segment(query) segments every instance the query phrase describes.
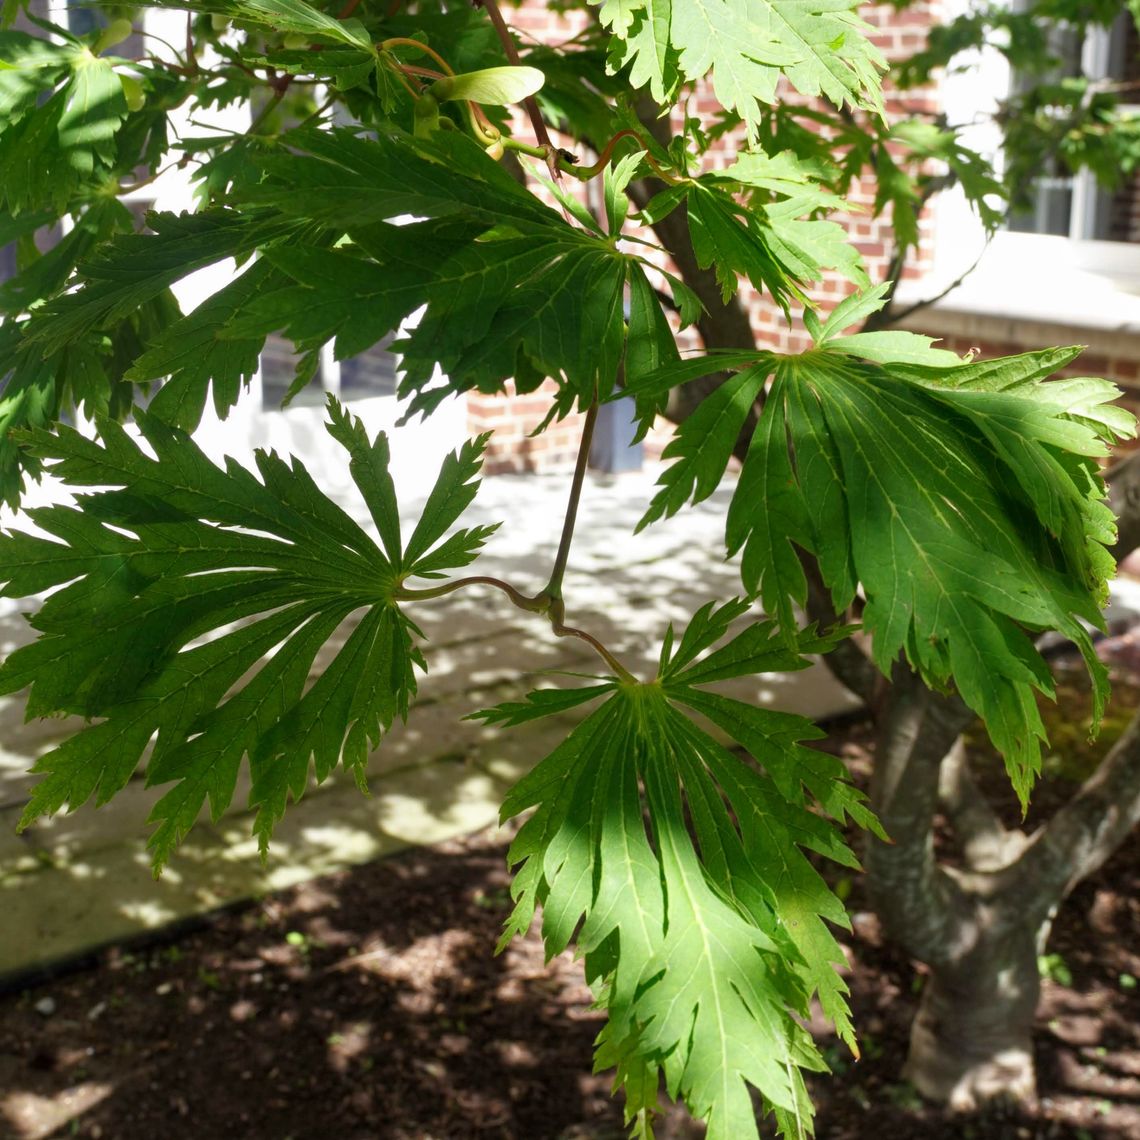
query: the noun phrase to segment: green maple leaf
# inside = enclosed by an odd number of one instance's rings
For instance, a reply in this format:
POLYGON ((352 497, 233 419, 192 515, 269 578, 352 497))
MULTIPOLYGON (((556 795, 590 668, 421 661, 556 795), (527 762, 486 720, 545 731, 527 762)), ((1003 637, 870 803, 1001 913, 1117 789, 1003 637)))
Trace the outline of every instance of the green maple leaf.
MULTIPOLYGON (((246 23, 263 25, 277 32, 288 32, 312 36, 319 41, 343 44, 376 56, 372 38, 359 20, 351 17, 339 19, 301 0, 205 0, 194 5, 196 11, 229 17, 246 23)), ((153 7, 182 9, 182 4, 175 0, 156 0, 153 7)))
POLYGON ((242 387, 250 382, 258 370, 265 334, 242 337, 232 333, 239 314, 244 314, 260 293, 270 288, 276 279, 270 262, 258 261, 189 314, 166 326, 129 368, 126 378, 139 382, 161 379, 165 381, 147 407, 150 413, 183 430, 192 431, 199 425, 211 388, 215 412, 223 419, 240 398, 242 387))
POLYGON ((330 201, 352 199, 355 208, 346 228, 356 248, 316 249, 279 244, 266 255, 293 283, 256 301, 229 335, 250 335, 281 327, 304 350, 335 336, 337 356, 352 356, 426 306, 395 347, 402 357, 401 395, 412 397, 411 412, 428 411, 450 391, 496 391, 511 377, 522 391, 535 387, 547 376, 560 380, 559 414, 613 391, 627 338, 623 304, 627 288, 638 303, 631 307, 629 340, 637 345, 625 365, 633 374, 675 356, 674 341, 659 307, 654 311, 643 261, 619 249, 608 235, 572 226, 512 180, 471 141, 439 133, 426 140, 397 135, 368 142, 344 131, 293 136, 312 153, 288 157, 288 164, 266 163, 271 178, 243 194, 249 199, 324 226, 345 222, 342 210, 330 211, 330 201), (426 220, 407 225, 390 222, 411 209, 426 220))
MULTIPOLYGON (((816 555, 838 611, 846 609, 861 583, 875 662, 887 673, 900 651, 932 686, 954 682, 966 703, 982 716, 1023 801, 1040 766, 1041 723, 1032 690, 1053 693, 1052 679, 1030 636, 1039 630, 1059 629, 1081 648, 1095 685, 1094 721, 1100 718, 1108 679, 1081 621, 1097 626, 1113 562, 1105 548, 1114 541, 1114 525, 1095 463, 1112 442, 1133 430, 1130 415, 1108 404, 1119 392, 1107 382, 1090 379, 1048 381, 1047 376, 1073 359, 1078 350, 1051 350, 987 362, 952 361, 922 338, 835 335, 861 307, 856 301, 816 333, 821 346, 800 356, 736 353, 722 359, 739 370, 680 430, 665 455, 674 459, 642 524, 675 512, 689 497, 700 501, 716 487, 749 412, 772 380, 726 519, 728 551, 742 551, 742 578, 795 641, 795 606, 806 603, 806 583, 796 547, 816 555)), ((698 374, 699 363, 688 362, 662 370, 642 385, 642 400, 650 404, 664 388, 698 374)), ((723 360, 709 357, 706 373, 723 360)))
POLYGON ((323 47, 314 44, 309 48, 271 51, 263 58, 253 62, 295 75, 312 75, 328 79, 337 90, 345 92, 368 87, 375 78, 382 89, 384 71, 379 66, 376 51, 359 46, 345 44, 323 47))
POLYGON ((0 32, 0 123, 10 124, 36 105, 43 93, 53 90, 67 72, 75 49, 72 43, 58 43, 20 31, 8 29, 0 32))
POLYGON ((61 213, 77 189, 105 177, 115 161, 115 140, 129 112, 121 83, 109 60, 94 56, 87 46, 62 29, 55 29, 65 42, 56 46, 16 31, 0 32, 0 199, 12 213, 49 206, 61 213))
MULTIPOLYGON (((76 217, 70 230, 41 255, 31 242, 33 252, 19 272, 0 283, 0 309, 13 313, 27 312, 33 305, 55 294, 65 285, 78 264, 90 256, 98 245, 118 233, 131 232, 133 220, 129 210, 115 199, 104 199, 94 203, 76 217)), ((42 215, 22 215, 30 218, 34 229, 50 224, 54 218, 42 215)))
POLYGON ((623 64, 633 61, 632 81, 637 85, 648 84, 658 102, 673 95, 679 77, 695 81, 711 74, 712 86, 721 105, 741 115, 751 136, 755 135, 767 106, 775 103, 778 80, 785 77, 802 95, 824 96, 839 107, 845 104, 882 111, 878 73, 886 67, 882 57, 865 36, 867 25, 855 14, 856 0, 794 4, 747 0, 605 0, 600 9, 601 20, 626 46, 619 58, 623 64))
MULTIPOLYGON (((605 695, 606 701, 506 797, 504 818, 534 807, 511 848, 510 861, 519 864, 512 890, 516 903, 501 942, 530 927, 540 904, 547 954, 558 953, 574 938, 610 1019, 599 1041, 598 1067, 614 1066, 626 1090, 628 1116, 655 1107, 659 1072, 671 1096, 683 1096, 693 1113, 708 1120, 710 1138, 757 1136, 748 1084, 755 1086, 788 1132, 806 1135, 811 1113, 800 1070, 822 1065, 799 1021, 815 991, 845 1038, 853 1042, 843 983, 833 969, 843 956, 826 923, 847 924, 842 907, 807 860, 804 849, 855 865, 835 828, 810 807, 813 802, 840 820, 848 813, 864 825, 876 826, 838 761, 797 743, 820 734, 802 718, 755 707, 708 692, 703 685, 760 670, 798 668, 807 664, 770 622, 754 623, 706 654, 748 610, 747 603, 703 607, 676 645, 669 631, 657 681, 648 685, 608 680, 576 691, 531 693, 529 700, 480 713, 485 719, 515 724, 605 695), (681 710, 685 705, 706 715, 748 748, 762 767, 753 767, 712 739, 681 710)), ((829 649, 837 635, 821 638, 807 631, 800 649, 809 652, 829 649)))
POLYGON ((364 138, 347 128, 329 131, 295 130, 282 139, 290 148, 265 156, 261 164, 265 176, 259 183, 235 189, 234 201, 271 206, 285 214, 344 229, 411 215, 422 218, 458 214, 481 218, 490 226, 505 220, 546 224, 560 217, 521 186, 472 140, 453 132, 437 132, 429 139, 416 139, 393 127, 386 127, 374 138, 364 138), (346 216, 344 202, 352 202, 351 216, 346 216))
POLYGON ((81 496, 76 507, 56 506, 31 512, 46 537, 17 532, 0 538, 5 595, 18 597, 57 588, 32 619, 40 638, 10 655, 0 670, 0 692, 28 688, 29 716, 71 712, 98 719, 36 762, 41 775, 21 824, 94 797, 102 804, 126 784, 153 740, 146 769, 148 784, 173 783, 152 812, 154 864, 160 868, 207 802, 215 820, 229 806, 242 759, 249 758, 256 832, 265 846, 290 797, 301 797, 313 772, 322 781, 338 763, 361 778, 368 755, 416 693, 415 667, 424 668, 415 626, 395 601, 400 581, 411 574, 427 576, 470 562, 494 527, 445 533, 472 497, 484 438, 447 460, 406 555, 402 553, 385 436, 369 440, 361 424, 330 400, 330 433, 349 453, 350 471, 380 530, 381 546, 315 486, 301 463, 258 452, 258 477, 230 461, 224 470, 212 465, 185 434, 142 412, 137 421, 154 458, 114 422, 102 423, 100 443, 61 426, 57 435, 35 432, 30 446, 68 486, 109 488, 81 496), (314 660, 342 628, 347 634, 311 685, 314 660))
POLYGON ((291 236, 298 228, 291 221, 255 213, 243 215, 224 210, 211 210, 193 214, 151 213, 147 220, 154 234, 121 234, 80 265, 77 274, 82 287, 39 308, 27 328, 28 343, 39 344, 45 354, 58 350, 78 337, 127 317, 188 274, 232 256, 244 257, 258 247, 291 236))
POLYGON ((847 240, 846 230, 837 223, 810 217, 820 209, 843 209, 842 204, 816 180, 811 171, 788 151, 771 156, 760 153, 743 154, 728 170, 686 181, 664 191, 648 204, 643 214, 649 221, 660 219, 685 200, 694 253, 701 268, 714 268, 725 301, 737 291, 739 277, 746 277, 758 291, 766 291, 788 314, 790 301, 805 302, 804 286, 820 277, 825 269, 834 268, 860 286, 868 283, 859 253, 847 240))

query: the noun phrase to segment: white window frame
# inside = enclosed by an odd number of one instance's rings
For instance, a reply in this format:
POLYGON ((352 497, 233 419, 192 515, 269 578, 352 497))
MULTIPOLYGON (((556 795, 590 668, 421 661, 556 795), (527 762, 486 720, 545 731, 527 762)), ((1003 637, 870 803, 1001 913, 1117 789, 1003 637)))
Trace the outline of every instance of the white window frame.
MULTIPOLYGON (((1038 345, 1057 341, 1058 333, 1066 329, 1096 351, 1129 359, 1140 359, 1140 243, 1088 240, 1098 188, 1092 175, 1084 171, 1075 181, 1070 237, 1001 230, 988 244, 984 228, 959 187, 946 191, 934 201, 932 268, 921 280, 900 282, 896 298, 900 308, 937 296, 963 278, 945 297, 901 322, 903 327, 994 342, 1038 345)), ((1012 74, 1006 59, 994 48, 970 52, 941 83, 942 106, 950 123, 968 124, 963 141, 974 149, 1000 161, 1001 135, 993 115, 1012 87, 1012 74)), ((1086 37, 1084 66, 1091 74, 1108 71, 1110 39, 1107 29, 1098 29, 1098 35, 1086 37)), ((942 17, 948 21, 969 9, 969 0, 946 0, 942 17)))

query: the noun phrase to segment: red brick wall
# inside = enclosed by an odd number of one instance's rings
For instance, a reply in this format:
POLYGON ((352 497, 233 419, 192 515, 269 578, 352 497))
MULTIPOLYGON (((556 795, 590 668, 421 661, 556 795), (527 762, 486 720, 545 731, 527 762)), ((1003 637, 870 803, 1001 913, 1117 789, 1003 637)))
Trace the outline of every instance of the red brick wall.
POLYGON ((551 425, 539 436, 530 435, 548 413, 553 401, 554 383, 548 379, 539 391, 525 395, 515 393, 512 386, 508 394, 491 396, 473 392, 468 395, 468 431, 473 435, 489 431, 494 432, 485 455, 484 470, 487 474, 553 471, 573 466, 581 430, 582 414, 575 413, 551 425))
MULTIPOLYGON (((576 414, 553 426, 539 439, 528 436, 551 407, 552 381, 542 391, 528 396, 487 397, 473 394, 469 399, 471 432, 495 430, 488 458, 488 471, 546 471, 567 469, 574 462, 582 419, 576 414)), ((941 0, 928 0, 899 13, 889 4, 865 7, 861 13, 873 27, 871 39, 890 60, 905 57, 922 47, 928 28, 941 20, 941 0)), ((875 186, 868 178, 854 185, 848 200, 864 212, 838 215, 863 255, 872 282, 885 278, 893 248, 891 216, 870 217, 875 186)), ((771 301, 746 285, 740 290, 759 344, 787 352, 806 349, 809 340, 798 320, 791 328, 771 301)), ((1140 362, 1134 359, 1085 353, 1068 373, 1109 377, 1126 389, 1125 405, 1140 412, 1140 362)), ((552 12, 539 0, 527 4, 508 15, 515 27, 550 44, 569 37, 578 29, 581 14, 572 14, 569 20, 552 12)), ((1113 238, 1140 241, 1140 179, 1132 178, 1116 197, 1113 238)), ((885 87, 887 114, 893 118, 937 110, 941 102, 938 87, 903 93, 885 87)), ((811 293, 825 312, 853 290, 851 283, 830 273, 811 293)), ((931 218, 920 219, 921 245, 904 270, 904 277, 917 277, 930 267, 932 245, 931 218)), ((998 342, 972 343, 951 336, 941 344, 961 353, 975 349, 987 356, 1017 353, 1033 346, 998 342)), ((734 157, 738 141, 728 136, 719 155, 710 156, 710 166, 726 166, 734 157)), ((712 95, 698 93, 690 105, 690 111, 713 113, 712 95)), ((659 450, 667 432, 655 432, 648 454, 659 450)), ((695 339, 688 335, 682 339, 686 348, 696 348, 695 339)))

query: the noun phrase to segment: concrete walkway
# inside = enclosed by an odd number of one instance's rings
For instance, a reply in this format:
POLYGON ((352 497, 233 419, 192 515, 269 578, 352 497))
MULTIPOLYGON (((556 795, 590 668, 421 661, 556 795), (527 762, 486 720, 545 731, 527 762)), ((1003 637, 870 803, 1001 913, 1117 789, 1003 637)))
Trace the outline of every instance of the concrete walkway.
MULTIPOLYGON (((277 833, 267 865, 259 861, 240 787, 233 810, 217 825, 199 824, 158 882, 151 877, 145 846, 147 813, 164 789, 145 789, 139 777, 107 806, 41 821, 18 837, 15 828, 33 778, 26 774, 31 763, 78 724, 61 719, 24 725, 21 699, 0 702, 0 983, 124 938, 418 844, 430 844, 494 824, 504 791, 563 737, 575 714, 503 732, 460 719, 464 714, 554 681, 542 677, 546 670, 600 670, 591 648, 576 639, 555 639, 545 621, 514 609, 495 590, 471 591, 415 607, 413 614, 429 639, 424 649, 430 668, 406 725, 396 725, 370 763, 371 798, 361 796, 351 781, 335 776, 291 808, 277 833)), ((632 530, 650 496, 655 471, 588 481, 565 589, 569 620, 595 633, 634 671, 649 676, 668 621, 681 627, 703 602, 740 593, 736 570, 722 559, 723 517, 732 488, 727 485, 701 506, 632 538, 632 530)), ((504 522, 477 568, 532 592, 543 586, 558 538, 567 478, 546 476, 488 478, 467 522, 504 522)), ((736 686, 737 696, 819 718, 854 707, 852 698, 819 666, 798 674, 760 678, 736 686)), ((27 628, 12 606, 0 616, 0 655, 28 639, 27 628)), ((359 519, 365 516, 353 490, 333 491, 359 519)))

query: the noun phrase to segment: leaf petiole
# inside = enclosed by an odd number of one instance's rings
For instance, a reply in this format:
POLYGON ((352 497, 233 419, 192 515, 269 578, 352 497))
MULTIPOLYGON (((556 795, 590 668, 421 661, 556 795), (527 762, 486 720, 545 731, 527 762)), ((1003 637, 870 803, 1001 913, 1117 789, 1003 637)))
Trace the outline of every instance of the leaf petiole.
POLYGON ((551 596, 549 589, 532 596, 526 595, 510 584, 492 576, 467 576, 435 587, 419 589, 399 585, 393 593, 394 602, 412 602, 433 600, 472 586, 487 585, 504 592, 516 607, 528 612, 549 615, 554 635, 561 637, 575 637, 584 641, 592 647, 620 680, 631 683, 637 680, 600 641, 586 631, 566 625, 563 620, 565 611, 562 599, 551 596))
POLYGON ((401 585, 394 591, 393 601, 419 601, 432 600, 472 586, 481 585, 491 586, 505 593, 516 607, 532 613, 548 613, 550 599, 541 594, 530 597, 503 580, 490 576, 468 576, 429 588, 411 588, 401 585))

